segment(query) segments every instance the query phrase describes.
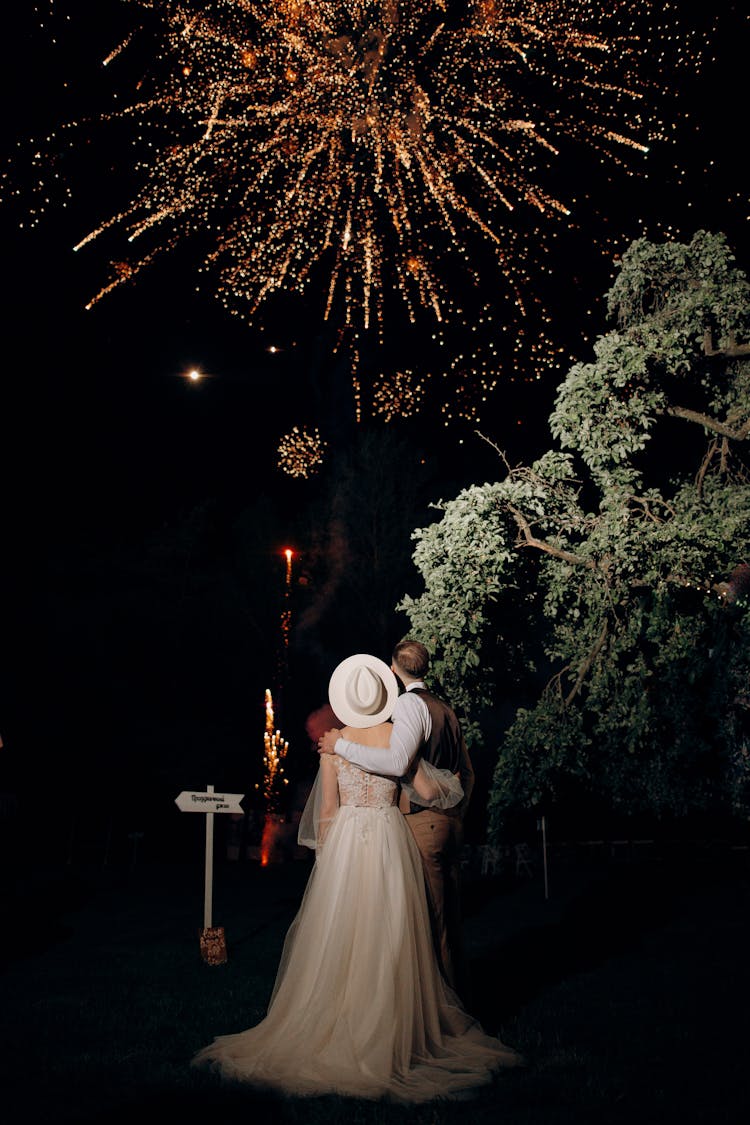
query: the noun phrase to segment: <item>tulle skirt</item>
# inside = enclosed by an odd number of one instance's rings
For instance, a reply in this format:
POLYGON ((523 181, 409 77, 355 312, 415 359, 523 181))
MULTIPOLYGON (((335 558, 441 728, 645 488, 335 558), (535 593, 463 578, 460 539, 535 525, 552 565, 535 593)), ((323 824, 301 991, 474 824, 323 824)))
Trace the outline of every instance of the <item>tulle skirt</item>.
POLYGON ((404 818, 396 807, 374 808, 343 805, 336 814, 310 876, 298 914, 288 930, 267 1016, 258 1025, 239 1033, 220 1036, 193 1058, 193 1065, 214 1067, 226 1078, 299 1095, 337 1094, 414 1103, 454 1096, 489 1083, 498 1067, 518 1065, 521 1056, 481 1029, 440 975, 433 948, 420 854, 404 818))

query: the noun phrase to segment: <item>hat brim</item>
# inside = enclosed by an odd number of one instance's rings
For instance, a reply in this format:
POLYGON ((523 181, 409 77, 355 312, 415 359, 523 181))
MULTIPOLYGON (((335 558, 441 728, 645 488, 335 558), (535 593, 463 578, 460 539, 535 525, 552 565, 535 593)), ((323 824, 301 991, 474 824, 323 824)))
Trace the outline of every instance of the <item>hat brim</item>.
POLYGON ((329 701, 335 714, 344 725, 360 728, 364 728, 376 725, 390 718, 399 693, 398 681, 389 666, 377 657, 367 654, 355 654, 345 659, 334 669, 329 682, 329 701), (363 667, 369 669, 380 678, 384 691, 384 698, 377 710, 366 712, 352 708, 346 696, 346 686, 350 676, 363 667))

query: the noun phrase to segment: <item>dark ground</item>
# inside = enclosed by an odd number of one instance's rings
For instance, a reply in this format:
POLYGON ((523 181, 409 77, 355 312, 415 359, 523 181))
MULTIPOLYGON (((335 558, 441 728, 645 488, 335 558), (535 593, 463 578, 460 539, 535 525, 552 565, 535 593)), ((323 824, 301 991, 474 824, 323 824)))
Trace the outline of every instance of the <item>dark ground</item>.
POLYGON ((142 863, 128 868, 56 866, 25 868, 22 855, 6 858, 3 871, 6 913, 1 936, 3 1034, 0 1114, 6 1125, 43 1121, 71 1125, 123 1125, 143 1116, 190 1123, 239 1121, 400 1123, 507 1122, 511 1125, 570 1125, 677 1122, 687 1125, 737 1125, 748 1120, 747 1013, 750 996, 750 859, 745 848, 684 844, 676 848, 592 848, 550 854, 548 900, 537 853, 531 877, 511 868, 493 876, 467 868, 465 883, 465 938, 471 981, 470 1008, 487 1029, 524 1052, 529 1066, 506 1074, 471 1102, 405 1107, 335 1098, 293 1100, 222 1088, 211 1077, 189 1071, 188 1058, 214 1035, 258 1023, 265 1011, 285 931, 296 911, 310 866, 303 860, 268 867, 216 857, 213 922, 226 928, 227 964, 210 966, 200 958, 198 936, 203 919, 203 865, 142 863))

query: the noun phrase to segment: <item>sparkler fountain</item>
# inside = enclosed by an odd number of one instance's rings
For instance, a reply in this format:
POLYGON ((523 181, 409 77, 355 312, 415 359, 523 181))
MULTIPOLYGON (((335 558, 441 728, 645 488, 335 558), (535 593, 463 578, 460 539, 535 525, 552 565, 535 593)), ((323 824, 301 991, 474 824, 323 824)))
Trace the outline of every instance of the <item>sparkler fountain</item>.
MULTIPOLYGON (((273 698, 270 688, 265 691, 264 769, 263 793, 265 805, 265 819, 261 845, 261 865, 267 866, 274 853, 274 846, 285 818, 279 808, 281 794, 288 781, 284 774, 284 764, 289 746, 288 741, 282 738, 280 730, 276 728, 273 698)), ((291 613, 290 600, 294 551, 288 547, 283 550, 285 565, 284 599, 280 622, 280 636, 281 640, 278 669, 279 693, 282 702, 287 680, 289 635, 291 626, 291 613)))
POLYGON ((265 689, 265 709, 266 719, 264 735, 264 773, 263 792, 265 804, 265 818, 261 844, 261 866, 268 866, 273 854, 274 844, 280 825, 279 803, 280 788, 288 784, 288 780, 284 775, 284 763, 288 749, 288 742, 282 738, 280 731, 274 728, 274 711, 271 690, 265 689))

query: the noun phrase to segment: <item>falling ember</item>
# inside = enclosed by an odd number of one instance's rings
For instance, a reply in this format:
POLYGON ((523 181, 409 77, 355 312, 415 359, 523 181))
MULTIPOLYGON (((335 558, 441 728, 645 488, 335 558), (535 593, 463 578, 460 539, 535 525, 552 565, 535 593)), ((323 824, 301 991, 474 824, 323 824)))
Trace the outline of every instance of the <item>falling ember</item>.
POLYGON ((291 609, 289 605, 289 601, 291 590, 292 566, 293 551, 289 548, 285 548, 284 553, 286 564, 284 602, 284 607, 281 614, 281 622, 280 620, 284 665, 282 672, 285 678, 286 670, 286 653, 289 643, 289 637, 291 625, 291 609))

